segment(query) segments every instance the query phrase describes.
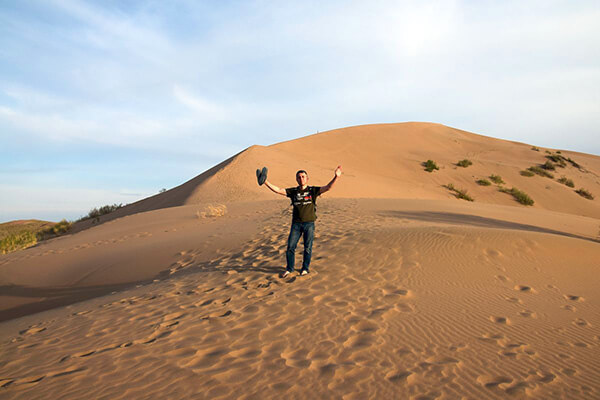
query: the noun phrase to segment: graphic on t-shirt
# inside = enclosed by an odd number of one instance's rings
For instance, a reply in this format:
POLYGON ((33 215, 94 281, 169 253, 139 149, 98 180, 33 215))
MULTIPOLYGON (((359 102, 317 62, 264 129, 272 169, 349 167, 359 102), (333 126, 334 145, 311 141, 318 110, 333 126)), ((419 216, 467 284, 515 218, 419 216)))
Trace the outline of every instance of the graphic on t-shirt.
POLYGON ((320 187, 309 186, 303 190, 298 187, 286 189, 286 194, 291 199, 293 207, 293 221, 300 222, 308 222, 316 220, 316 206, 315 201, 320 191, 320 187))

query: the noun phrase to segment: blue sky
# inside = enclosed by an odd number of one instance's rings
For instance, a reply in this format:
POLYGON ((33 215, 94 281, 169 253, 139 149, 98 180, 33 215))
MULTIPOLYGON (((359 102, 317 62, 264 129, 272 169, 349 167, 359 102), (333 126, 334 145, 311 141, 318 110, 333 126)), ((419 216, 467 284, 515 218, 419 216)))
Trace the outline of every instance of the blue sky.
POLYGON ((331 129, 360 124, 413 121, 436 122, 486 135, 544 146, 600 154, 600 3, 596 1, 410 1, 111 1, 45 0, 41 1, 0 1, 0 221, 31 218, 52 220, 77 219, 94 207, 114 203, 130 203, 186 181, 252 144, 266 145, 331 129))

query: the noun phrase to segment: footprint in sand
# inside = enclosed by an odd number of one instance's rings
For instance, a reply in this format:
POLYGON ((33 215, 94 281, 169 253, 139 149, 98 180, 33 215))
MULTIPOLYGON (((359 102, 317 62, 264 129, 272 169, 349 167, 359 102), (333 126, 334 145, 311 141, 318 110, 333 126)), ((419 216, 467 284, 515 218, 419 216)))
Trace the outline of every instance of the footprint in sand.
POLYGON ((514 303, 523 304, 522 300, 518 299, 520 298, 512 297, 506 297, 508 298, 504 298, 508 301, 514 303))
POLYGON ((506 317, 498 316, 490 316, 489 319, 493 322, 500 324, 509 325, 511 324, 510 320, 506 317))
POLYGON ((574 321, 573 322, 574 325, 582 327, 586 327, 591 326, 586 320, 579 318, 574 321))
POLYGON ((496 258, 502 256, 502 253, 499 251, 495 249, 487 249, 483 252, 486 256, 496 258))
POLYGON ((413 372, 405 370, 403 371, 395 371, 391 372, 386 375, 386 379, 393 383, 405 383, 407 382, 409 377, 413 374, 413 372))
POLYGON ((583 297, 575 295, 566 294, 565 296, 564 294, 564 298, 568 300, 578 302, 582 302, 586 300, 583 297))
POLYGON ((537 318, 537 314, 535 312, 528 310, 522 310, 518 313, 523 317, 528 318, 537 318))
POLYGON ((406 313, 411 313, 415 311, 414 306, 410 305, 412 304, 402 303, 398 303, 396 304, 395 305, 395 309, 401 312, 406 313))
POLYGON ((477 378, 478 383, 487 388, 497 388, 499 385, 511 383, 513 380, 512 378, 505 376, 496 376, 482 375, 477 378))
POLYGON ((536 292, 532 287, 524 285, 517 285, 513 288, 516 290, 525 293, 536 293, 536 292))
POLYGON ((19 334, 24 335, 31 335, 36 334, 42 332, 46 330, 46 327, 32 326, 27 329, 23 330, 20 331, 19 334))
POLYGON ((577 310, 575 306, 569 305, 565 305, 561 307, 563 309, 568 311, 575 312, 577 310))
POLYGON ((498 344, 500 340, 504 339, 506 337, 502 334, 492 334, 488 333, 478 338, 479 340, 484 342, 498 344))

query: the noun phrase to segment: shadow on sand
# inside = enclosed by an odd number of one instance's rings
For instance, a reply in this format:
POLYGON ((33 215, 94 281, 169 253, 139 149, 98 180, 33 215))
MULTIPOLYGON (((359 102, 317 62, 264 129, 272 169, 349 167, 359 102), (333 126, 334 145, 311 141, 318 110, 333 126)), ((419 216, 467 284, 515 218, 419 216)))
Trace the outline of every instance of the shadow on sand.
POLYGON ((545 233, 563 236, 600 243, 600 239, 575 234, 536 226, 501 220, 473 215, 442 212, 424 211, 383 211, 378 214, 386 217, 393 217, 419 221, 460 225, 464 225, 489 228, 518 230, 545 233))

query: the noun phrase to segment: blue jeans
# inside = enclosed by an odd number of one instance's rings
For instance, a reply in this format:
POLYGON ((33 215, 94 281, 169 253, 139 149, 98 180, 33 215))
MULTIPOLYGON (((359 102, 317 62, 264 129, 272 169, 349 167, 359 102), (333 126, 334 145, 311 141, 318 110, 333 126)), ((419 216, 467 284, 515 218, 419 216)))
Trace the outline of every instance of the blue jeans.
POLYGON ((315 227, 314 222, 293 222, 291 228, 288 240, 286 253, 287 265, 287 271, 294 272, 295 256, 295 251, 301 235, 303 236, 304 248, 302 270, 308 271, 311 259, 312 247, 314 236, 314 231, 315 227))

